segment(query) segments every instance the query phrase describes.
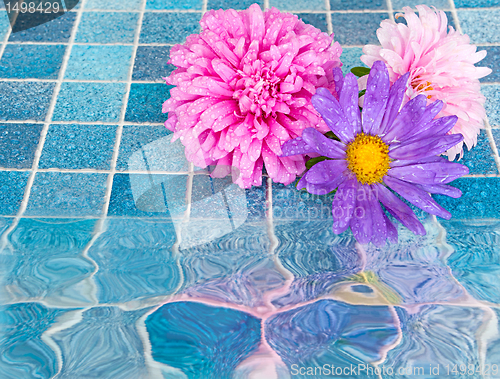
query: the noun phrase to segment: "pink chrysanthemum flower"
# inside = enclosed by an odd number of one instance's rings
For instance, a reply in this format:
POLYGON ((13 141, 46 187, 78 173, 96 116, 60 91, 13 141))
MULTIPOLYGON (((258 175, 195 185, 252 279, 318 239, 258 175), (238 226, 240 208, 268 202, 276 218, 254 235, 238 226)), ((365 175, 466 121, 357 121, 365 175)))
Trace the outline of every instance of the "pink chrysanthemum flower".
MULTIPOLYGON (((391 83, 393 83, 406 72, 410 72, 409 86, 406 95, 406 101, 420 94, 427 95, 428 104, 441 99, 446 105, 437 117, 457 115, 459 120, 449 134, 461 133, 464 137, 464 141, 469 150, 477 144, 477 138, 486 116, 484 106, 485 98, 480 92, 479 79, 491 73, 491 69, 484 67, 475 67, 474 64, 482 60, 486 55, 486 51, 476 52, 476 46, 469 44, 469 37, 456 31, 450 26, 447 33, 447 17, 443 11, 434 11, 424 5, 417 5, 418 17, 410 7, 403 8, 407 25, 388 20, 382 21, 381 26, 376 33, 382 46, 367 45, 362 49, 365 54, 360 59, 371 68, 375 61, 382 60, 388 66, 391 83)), ((449 159, 454 159, 457 154, 463 155, 463 141, 446 152, 449 159)))
POLYGON ((289 184, 305 169, 304 157, 281 157, 281 146, 285 141, 300 136, 305 128, 313 127, 322 132, 330 130, 309 101, 319 87, 326 87, 336 94, 332 69, 341 65, 339 58, 342 52, 340 45, 333 42, 333 37, 299 20, 297 16, 280 12, 274 8, 263 12, 256 3, 247 10, 238 12, 234 10, 211 10, 204 15, 200 22, 202 29, 201 33, 189 36, 184 45, 176 45, 171 50, 169 62, 178 67, 165 81, 175 87, 171 91, 171 98, 164 103, 162 112, 170 112, 166 127, 174 132, 174 139, 180 138, 186 149, 186 158, 198 166, 217 165, 212 175, 218 177, 226 176, 232 171, 234 181, 243 188, 262 184, 263 163, 273 181, 289 184))

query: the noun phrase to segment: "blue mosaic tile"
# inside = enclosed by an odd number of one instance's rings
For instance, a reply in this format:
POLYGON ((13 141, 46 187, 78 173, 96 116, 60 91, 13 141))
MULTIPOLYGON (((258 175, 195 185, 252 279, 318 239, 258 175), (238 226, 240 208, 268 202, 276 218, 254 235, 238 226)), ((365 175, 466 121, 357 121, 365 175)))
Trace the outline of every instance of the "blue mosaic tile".
POLYGON ((162 113, 162 105, 170 96, 170 89, 174 87, 165 84, 137 83, 132 83, 129 97, 125 119, 126 121, 143 123, 148 122, 163 123, 168 119, 167 114, 162 113))
POLYGON ((263 1, 261 0, 253 1, 255 0, 208 0, 207 9, 231 9, 242 10, 246 9, 251 5, 255 3, 259 4, 263 9, 263 1))
POLYGON ((202 0, 188 0, 180 2, 174 2, 170 0, 147 0, 146 6, 146 10, 170 10, 174 9, 191 10, 202 10, 202 0))
POLYGON ((185 158, 184 149, 179 139, 171 144, 173 134, 162 125, 157 126, 149 125, 124 125, 122 135, 116 169, 120 171, 128 170, 133 171, 164 171, 175 172, 188 170, 188 163, 185 158))
POLYGON ((500 147, 500 129, 492 129, 492 133, 495 144, 497 148, 497 151, 499 151, 500 147))
POLYGON ((463 159, 457 162, 468 166, 470 174, 497 174, 498 172, 493 155, 493 152, 490 145, 488 137, 485 131, 483 129, 478 137, 478 144, 469 151, 464 143, 464 154, 463 159))
MULTIPOLYGON (((185 209, 185 197, 187 181, 187 175, 182 175, 115 174, 113 184, 108 213, 108 216, 149 217, 160 218, 171 218, 170 207, 178 209, 185 209), (167 196, 172 193, 172 196, 167 196)), ((174 216, 178 216, 180 211, 174 216)))
POLYGON ((138 24, 139 17, 139 13, 113 12, 84 12, 77 31, 75 42, 80 43, 82 42, 87 43, 133 43, 136 29, 138 24))
POLYGON ((69 12, 51 21, 29 29, 15 33, 10 35, 9 41, 38 42, 68 42, 74 22, 76 18, 76 12, 69 12))
POLYGON ((106 183, 108 175, 104 174, 73 173, 51 172, 37 172, 32 188, 30 197, 25 215, 30 216, 72 216, 76 217, 97 216, 101 214, 104 201, 104 197, 106 189, 106 183))
POLYGON ((363 55, 362 48, 354 47, 349 48, 343 48, 342 54, 340 59, 343 64, 342 66, 342 70, 345 76, 354 67, 368 67, 359 59, 363 55))
POLYGON ((52 348, 48 346, 42 337, 45 332, 57 322, 57 318, 66 312, 50 308, 37 303, 22 303, 0 306, 0 327, 2 334, 0 341, 0 353, 2 357, 0 361, 0 370, 3 378, 47 378, 54 377, 58 371, 57 357, 52 348))
POLYGON ((485 107, 486 113, 488 117, 490 125, 495 126, 500 126, 500 85, 494 84, 496 85, 485 85, 481 86, 481 90, 482 94, 486 97, 485 107))
POLYGON ((139 46, 137 50, 134 66, 132 79, 135 81, 153 81, 164 82, 163 77, 168 77, 176 67, 171 64, 167 64, 170 54, 170 46, 139 46))
POLYGON ((33 82, 0 82, 0 120, 29 120, 44 121, 51 99, 55 83, 33 82))
POLYGON ((59 219, 39 219, 23 218, 8 237, 9 244, 2 254, 2 267, 6 269, 3 279, 3 285, 11 289, 3 295, 4 301, 19 302, 36 299, 43 300, 47 303, 70 306, 88 304, 93 301, 88 294, 90 289, 85 283, 95 270, 95 266, 81 254, 92 239, 97 220, 59 219))
POLYGON ((143 0, 88 0, 85 5, 85 10, 96 10, 94 9, 101 10, 140 10, 143 0))
POLYGON ((9 43, 6 47, 0 63, 0 78, 16 78, 25 79, 29 78, 46 79, 57 79, 65 51, 66 46, 62 45, 10 45, 9 43))
POLYGON ((457 8, 471 8, 490 7, 496 7, 500 6, 500 1, 498 0, 454 0, 455 6, 457 8))
POLYGON ((177 288, 181 279, 176 260, 171 250, 176 240, 176 233, 171 220, 118 219, 107 219, 106 229, 95 242, 89 251, 89 257, 93 259, 100 268, 94 277, 97 289, 97 296, 100 303, 117 303, 172 294, 177 288))
POLYGON ((31 168, 35 153, 37 148, 40 135, 43 125, 39 124, 0 124, 0 167, 5 168, 31 168))
POLYGON ((269 2, 271 7, 275 7, 281 10, 286 11, 295 11, 310 10, 314 10, 318 11, 325 10, 325 4, 324 0, 270 0, 269 2))
MULTIPOLYGON (((8 16, 6 12, 4 11, 0 11, 0 41, 4 41, 3 40, 10 27, 10 24, 8 16)), ((3 3, 1 3, 3 7, 3 3)))
POLYGON ((72 49, 65 75, 65 79, 82 80, 92 80, 123 81, 127 80, 133 50, 133 46, 113 46, 75 45, 72 49))
POLYGON ((342 45, 352 45, 379 44, 376 34, 376 30, 379 28, 381 21, 388 18, 387 13, 332 13, 332 24, 335 35, 335 40, 339 42, 342 45), (359 27, 363 24, 363 28, 359 27))
POLYGON ((297 14, 297 15, 304 23, 312 25, 319 29, 323 32, 327 32, 327 27, 326 14, 312 13, 299 13, 301 14, 297 14))
POLYGON ((39 167, 44 169, 51 168, 74 169, 110 169, 117 126, 103 125, 71 125, 57 124, 50 126, 47 134, 39 164, 39 167))
POLYGON ((348 1, 338 0, 330 0, 330 6, 331 10, 374 10, 387 9, 387 5, 385 0, 352 0, 348 1))
POLYGON ((201 13, 154 13, 146 12, 144 15, 140 39, 140 43, 183 43, 188 35, 200 32, 199 21, 201 17, 201 13))
POLYGON ((497 21, 500 17, 500 9, 490 9, 492 10, 468 11, 458 10, 457 13, 463 33, 469 35, 471 43, 496 43, 500 42, 500 28, 497 21))
POLYGON ((486 50, 487 54, 485 58, 481 61, 475 64, 475 66, 482 67, 488 67, 492 69, 492 73, 485 77, 480 79, 481 82, 500 82, 500 46, 479 46, 477 51, 486 50))
POLYGON ((25 189, 30 173, 28 172, 6 171, 0 171, 0 215, 15 215, 20 207, 24 194, 25 189))
POLYGON ((87 121, 94 122, 103 121, 110 122, 119 121, 123 99, 126 89, 125 84, 119 83, 80 83, 72 82, 70 83, 63 83, 57 101, 52 119, 55 121, 87 121))
POLYGON ((500 192, 500 178, 494 177, 489 177, 485 178, 460 178, 449 184, 460 189, 463 193, 460 199, 455 199, 441 195, 435 195, 433 196, 440 205, 451 212, 453 219, 469 219, 498 218, 500 213, 500 198, 498 195, 500 192))
POLYGON ((448 0, 392 0, 392 8, 395 10, 402 10, 402 8, 408 6, 414 9, 416 5, 422 5, 420 4, 426 5, 430 7, 434 6, 438 9, 450 9, 450 4, 448 0))
POLYGON ((145 362, 145 352, 137 326, 140 322, 139 318, 147 312, 149 308, 130 311, 123 310, 118 307, 110 307, 99 306, 73 313, 72 318, 66 328, 59 328, 51 337, 57 346, 60 353, 61 367, 57 377, 66 378, 150 378, 145 362))

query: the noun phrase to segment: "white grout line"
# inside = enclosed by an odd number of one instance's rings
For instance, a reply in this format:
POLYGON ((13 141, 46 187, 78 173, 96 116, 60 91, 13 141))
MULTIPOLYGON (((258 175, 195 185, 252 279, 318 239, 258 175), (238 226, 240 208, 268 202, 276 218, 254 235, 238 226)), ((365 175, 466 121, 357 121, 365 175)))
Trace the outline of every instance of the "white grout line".
POLYGON ((389 18, 393 21, 395 21, 394 16, 394 12, 392 2, 391 0, 386 0, 387 8, 388 8, 389 18))
MULTIPOLYGON (((6 33, 4 38, 0 45, 0 60, 2 57, 4 52, 7 45, 7 42, 11 34, 12 28, 9 26, 6 33)), ((10 26, 10 21, 9 24, 10 26)))
POLYGON ((456 30, 463 34, 460 24, 457 12, 455 7, 454 0, 449 0, 450 7, 450 11, 453 17, 456 28, 456 30))
POLYGON ((269 0, 264 0, 263 2, 264 10, 270 9, 270 7, 269 0))
MULTIPOLYGON (((31 172, 25 190, 24 196, 17 214, 11 226, 5 231, 0 239, 0 252, 7 246, 9 234, 16 228, 27 207, 35 177, 38 170, 38 166, 42 152, 49 126, 51 122, 58 96, 63 80, 70 56, 73 44, 81 17, 81 12, 78 12, 72 29, 70 38, 63 59, 56 84, 53 91, 51 102, 49 106, 40 136, 39 142, 34 157, 31 172)), ((82 8, 85 1, 87 0, 82 0, 82 8)))
MULTIPOLYGON (((46 42, 40 41, 42 42, 26 41, 9 41, 8 44, 11 45, 68 45, 68 42, 46 42)), ((78 42, 73 44, 73 46, 134 46, 134 43, 94 43, 78 42)), ((139 43, 138 46, 156 46, 161 47, 166 46, 170 46, 170 47, 175 45, 175 43, 139 43)))
POLYGON ((325 10, 326 8, 326 14, 327 30, 329 35, 330 35, 335 32, 333 30, 332 20, 332 16, 330 10, 330 0, 324 0, 325 10))
POLYGON ((485 123, 485 130, 489 140, 490 144, 492 150, 494 155, 493 155, 497 168, 497 169, 500 174, 500 158, 498 148, 495 141, 492 133, 492 129, 490 125, 488 120, 486 120, 485 123))

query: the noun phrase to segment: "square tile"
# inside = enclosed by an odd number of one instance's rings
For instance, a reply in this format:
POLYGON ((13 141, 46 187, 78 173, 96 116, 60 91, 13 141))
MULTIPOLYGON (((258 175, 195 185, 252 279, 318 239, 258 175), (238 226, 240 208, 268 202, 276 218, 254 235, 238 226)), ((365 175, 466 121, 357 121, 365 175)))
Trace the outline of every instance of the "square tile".
POLYGON ((131 171, 166 171, 171 172, 188 171, 188 163, 185 157, 184 148, 179 139, 172 143, 171 142, 173 134, 162 125, 158 126, 148 125, 124 125, 122 135, 116 169, 120 171, 130 170, 131 171))
POLYGON ((49 127, 39 164, 39 168, 47 169, 51 168, 74 169, 110 169, 111 162, 116 135, 117 126, 109 125, 76 125, 54 124, 49 127))
POLYGON ((133 46, 115 46, 75 45, 72 49, 65 75, 65 79, 80 80, 92 80, 123 81, 127 81, 133 50, 133 46))
POLYGON ((96 10, 94 9, 103 10, 140 10, 143 0, 88 0, 85 5, 85 10, 96 10))
POLYGON ((62 16, 43 24, 26 30, 11 34, 8 41, 37 42, 68 42, 76 17, 76 12, 68 12, 62 16))
POLYGON ((180 2, 174 2, 170 0, 147 0, 146 6, 146 10, 170 10, 174 9, 191 10, 202 10, 202 0, 187 0, 180 2))
POLYGON ((485 107, 486 113, 488 117, 490 125, 495 126, 500 126, 500 85, 495 84, 493 85, 481 85, 481 92, 486 98, 485 107))
POLYGON ((36 149, 37 149, 40 135, 43 125, 39 124, 0 124, 0 167, 5 168, 31 168, 36 149))
POLYGON ((12 216, 16 214, 22 202, 26 185, 30 174, 30 172, 6 171, 0 171, 0 215, 7 215, 12 216))
POLYGON ((125 119, 126 121, 143 123, 146 122, 153 122, 162 123, 166 121, 168 117, 167 114, 162 113, 162 105, 170 96, 170 89, 174 87, 165 84, 137 83, 132 83, 129 97, 125 119))
POLYGON ((481 82, 500 82, 500 46, 479 46, 476 51, 486 50, 487 54, 485 58, 481 61, 475 64, 475 66, 482 67, 488 67, 492 69, 492 73, 485 77, 480 79, 481 82))
POLYGON ((126 85, 121 83, 80 83, 72 82, 62 84, 52 119, 55 121, 85 121, 96 122, 100 121, 111 122, 119 121, 123 99, 126 89, 126 85))
POLYGON ((500 18, 500 9, 492 9, 490 10, 473 10, 475 11, 458 10, 457 13, 463 33, 468 35, 472 43, 478 44, 483 43, 500 43, 500 27, 497 20, 500 18))
POLYGON ((26 79, 30 78, 43 79, 57 79, 64 55, 66 49, 66 45, 28 45, 30 44, 16 45, 9 44, 7 45, 0 61, 0 78, 13 78, 26 79))
POLYGON ((75 42, 80 43, 133 43, 138 23, 139 17, 139 13, 113 12, 84 12, 78 27, 75 42))
POLYGON ((500 178, 496 177, 489 177, 485 178, 461 178, 449 183, 463 192, 461 198, 455 199, 442 195, 432 195, 441 206, 450 211, 452 215, 452 219, 474 219, 497 218, 500 213, 500 198, 498 195, 500 192, 500 178))
POLYGON ((325 0, 270 0, 269 2, 271 7, 275 7, 283 11, 293 11, 312 10, 316 10, 318 11, 325 10, 325 0))
POLYGON ((341 68, 345 76, 354 67, 368 67, 359 59, 363 54, 362 47, 347 47, 342 49, 341 61, 343 64, 341 68))
POLYGON ((463 158, 457 162, 466 165, 469 169, 469 174, 498 174, 498 172, 488 137, 485 130, 482 130, 478 138, 477 145, 470 150, 469 152, 464 143, 464 154, 463 158))
POLYGON ((132 80, 137 81, 153 81, 164 82, 163 77, 167 77, 175 70, 175 66, 167 63, 170 57, 170 46, 139 46, 137 50, 134 66, 132 80))
POLYGON ((55 85, 55 83, 33 82, 0 82, 0 120, 29 120, 44 121, 47 113, 55 85))
POLYGON ((37 172, 32 188, 25 216, 72 216, 76 217, 95 216, 100 216, 104 202, 104 198, 106 189, 107 174, 74 173, 50 172, 37 172))
POLYGON ((188 35, 198 33, 200 29, 199 22, 202 13, 154 13, 146 12, 144 15, 140 39, 140 43, 183 43, 188 35))
MULTIPOLYGON (((0 9, 0 41, 3 41, 5 37, 5 36, 8 31, 10 27, 10 22, 6 11, 1 11, 0 9)), ((4 2, 0 3, 3 7, 3 3, 4 2)))
POLYGON ((251 5, 255 3, 259 5, 263 8, 263 0, 258 1, 250 0, 208 0, 207 9, 231 9, 242 10, 246 9, 251 5))
POLYGON ((495 144, 497 148, 497 151, 499 151, 500 147, 500 129, 492 129, 492 133, 495 144))
POLYGON ((414 9, 416 5, 422 5, 420 4, 426 5, 430 7, 434 6, 438 9, 449 9, 450 5, 449 0, 392 0, 392 6, 393 10, 402 10, 402 8, 408 6, 414 9))
POLYGON ((182 218, 186 207, 186 198, 187 176, 183 175, 124 174, 115 174, 114 176, 111 196, 108 213, 108 216, 144 217, 163 218, 182 218))
POLYGON ((498 0, 454 0, 455 6, 457 8, 471 8, 490 7, 499 7, 500 5, 500 1, 498 0))
POLYGON ((296 15, 304 22, 304 23, 312 25, 319 29, 323 32, 327 32, 327 27, 326 14, 320 13, 300 13, 296 15))
POLYGON ((335 40, 339 42, 342 45, 352 45, 379 44, 376 34, 376 31, 379 27, 381 21, 388 18, 387 13, 331 13, 333 29, 335 36, 335 40), (362 24, 363 28, 359 28, 362 24))
POLYGON ((330 6, 331 10, 374 10, 387 9, 387 5, 385 0, 356 0, 352 1, 338 0, 330 0, 330 6))

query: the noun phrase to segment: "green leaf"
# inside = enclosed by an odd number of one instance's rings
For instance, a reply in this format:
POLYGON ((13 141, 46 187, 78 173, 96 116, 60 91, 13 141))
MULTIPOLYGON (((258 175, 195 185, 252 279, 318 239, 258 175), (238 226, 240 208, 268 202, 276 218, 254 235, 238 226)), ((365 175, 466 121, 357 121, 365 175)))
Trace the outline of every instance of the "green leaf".
POLYGON ((339 141, 341 140, 331 131, 330 131, 326 133, 325 132, 325 136, 331 139, 333 139, 339 141))
POLYGON ((365 95, 366 91, 366 89, 362 89, 364 90, 359 91, 359 95, 358 96, 359 98, 364 95, 365 95))
POLYGON ((329 159, 329 158, 322 156, 321 157, 317 157, 309 159, 306 163, 306 168, 309 169, 316 164, 322 161, 329 159))
POLYGON ((351 69, 351 72, 358 77, 361 77, 369 74, 370 72, 370 68, 364 67, 355 67, 351 69))

